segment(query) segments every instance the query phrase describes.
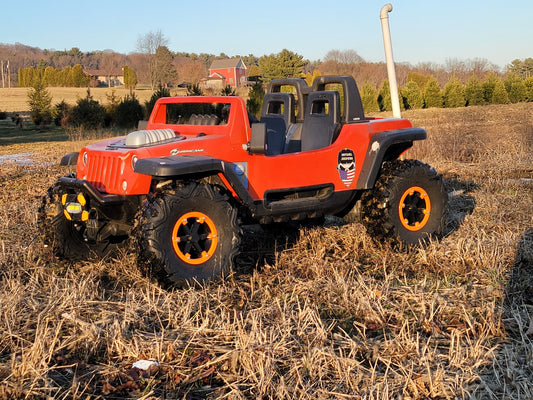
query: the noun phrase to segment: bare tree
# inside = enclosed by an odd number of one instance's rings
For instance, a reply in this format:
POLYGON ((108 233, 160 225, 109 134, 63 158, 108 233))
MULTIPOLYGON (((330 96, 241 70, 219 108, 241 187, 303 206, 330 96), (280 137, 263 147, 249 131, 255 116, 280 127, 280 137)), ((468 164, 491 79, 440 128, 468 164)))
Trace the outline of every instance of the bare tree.
POLYGON ((204 63, 199 60, 180 60, 180 62, 176 65, 178 72, 179 79, 188 83, 194 84, 199 82, 203 78, 207 75, 207 70, 204 63))
POLYGON ((150 77, 150 82, 153 91, 155 86, 157 79, 155 72, 156 62, 156 52, 159 47, 168 45, 168 39, 164 36, 160 30, 156 32, 149 32, 139 37, 137 41, 137 49, 139 52, 147 55, 148 67, 148 73, 150 77))
POLYGON ((5 88, 6 86, 10 88, 11 86, 11 68, 10 61, 14 58, 16 54, 14 50, 8 47, 0 48, 0 73, 2 81, 2 87, 5 88))
POLYGON ((355 50, 350 49, 341 51, 336 49, 329 51, 324 58, 324 61, 333 61, 339 63, 345 64, 360 63, 364 62, 364 59, 360 56, 358 54, 355 50))
POLYGON ((4 60, 0 60, 0 70, 2 82, 2 87, 5 88, 5 84, 4 67, 4 60))
POLYGON ((121 69, 125 64, 125 57, 119 53, 109 52, 103 52, 100 61, 99 65, 99 69, 104 73, 108 80, 108 87, 112 86, 113 82, 111 77, 117 75, 121 74, 121 69))

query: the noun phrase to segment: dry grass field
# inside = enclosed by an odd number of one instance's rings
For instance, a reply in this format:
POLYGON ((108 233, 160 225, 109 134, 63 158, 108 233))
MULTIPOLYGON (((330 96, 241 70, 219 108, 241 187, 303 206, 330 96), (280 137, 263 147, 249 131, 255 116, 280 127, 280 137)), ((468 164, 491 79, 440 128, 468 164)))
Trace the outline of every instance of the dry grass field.
MULTIPOLYGON (((13 112, 29 111, 28 100, 27 95, 31 88, 0 88, 0 111, 13 112)), ((87 97, 87 88, 79 88, 49 87, 48 90, 52 96, 54 105, 64 100, 66 103, 74 105, 78 99, 87 97)), ((101 87, 91 88, 90 92, 94 99, 104 105, 109 102, 107 96, 113 93, 119 98, 122 98, 130 93, 129 90, 122 87, 111 88, 101 87)), ((142 104, 151 98, 152 92, 149 87, 144 89, 138 89, 133 92, 142 104)))
POLYGON ((429 162, 444 175, 451 202, 445 237, 422 248, 398 250, 369 236, 362 226, 329 219, 325 226, 296 229, 249 229, 233 276, 201 288, 168 289, 143 276, 137 267, 134 248, 115 259, 72 264, 54 259, 42 243, 35 219, 41 197, 58 176, 67 173, 56 164, 63 154, 78 150, 88 140, 15 144, 0 147, 0 156, 16 154, 0 166, 0 399, 28 398, 57 399, 384 399, 508 399, 533 399, 533 130, 533 103, 511 105, 410 111, 403 114, 428 131, 429 140, 415 145, 408 156, 429 162), (155 359, 160 365, 145 372, 132 367, 134 361, 155 359), (20 166, 21 152, 33 163, 20 166))

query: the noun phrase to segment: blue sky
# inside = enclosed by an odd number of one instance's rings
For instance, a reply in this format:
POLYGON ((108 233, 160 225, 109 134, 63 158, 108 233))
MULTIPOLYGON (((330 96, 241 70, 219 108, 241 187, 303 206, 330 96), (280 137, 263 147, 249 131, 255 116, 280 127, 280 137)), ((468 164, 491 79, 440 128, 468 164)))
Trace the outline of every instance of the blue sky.
MULTIPOLYGON (((231 0, 227 2, 211 0, 158 0, 151 2, 145 0, 111 1, 92 0, 85 2, 44 0, 25 0, 23 9, 19 2, 9 1, 1 6, 0 43, 19 43, 44 49, 63 50, 78 46, 83 52, 108 49, 127 54, 135 51, 139 36, 160 30, 169 41, 168 47, 173 51, 235 55, 261 55, 277 53, 286 47, 310 60, 320 60, 330 49, 354 50, 367 61, 376 62, 384 60, 384 55, 379 14, 381 7, 388 1, 364 0, 339 1, 309 0, 305 1, 271 0, 256 2, 252 0, 231 0)), ((431 62, 442 64, 448 59, 465 59, 483 58, 503 68, 514 59, 533 57, 533 0, 448 0, 444 1, 402 0, 391 0, 394 9, 389 15, 395 61, 416 64, 420 62, 431 62)))

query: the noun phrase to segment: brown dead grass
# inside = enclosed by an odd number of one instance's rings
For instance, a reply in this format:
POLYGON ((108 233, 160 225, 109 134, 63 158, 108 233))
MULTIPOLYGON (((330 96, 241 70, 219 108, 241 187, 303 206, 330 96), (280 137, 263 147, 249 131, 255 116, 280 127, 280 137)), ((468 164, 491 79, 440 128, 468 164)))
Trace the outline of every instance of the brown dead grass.
MULTIPOLYGON (((247 228, 245 246, 233 276, 202 288, 165 290, 140 274, 131 251, 118 258, 70 265, 53 259, 38 237, 35 214, 41 195, 57 177, 66 173, 55 164, 29 167, 1 165, 0 182, 0 398, 147 398, 384 399, 524 399, 533 397, 533 327, 533 186, 521 178, 531 178, 533 104, 446 110, 427 110, 405 113, 416 125, 428 128, 429 140, 414 147, 410 157, 420 157, 442 171, 451 195, 447 237, 422 248, 399 251, 371 239, 360 224, 344 225, 333 219, 324 226, 288 230, 247 228), (144 373, 131 368, 138 359, 158 360, 160 369, 144 373)), ((5 147, 2 154, 35 151, 44 163, 81 147, 82 142, 5 147)))
MULTIPOLYGON (((31 88, 0 88, 0 111, 13 112, 25 112, 29 111, 28 98, 28 93, 31 88)), ((47 88, 52 96, 52 101, 54 105, 63 101, 73 105, 79 100, 87 96, 87 88, 76 88, 51 87, 47 88)), ((109 102, 107 96, 113 93, 119 98, 123 98, 131 92, 123 87, 110 88, 104 87, 90 88, 91 96, 101 104, 105 105, 109 102)), ((135 95, 142 104, 150 98, 153 92, 148 88, 146 89, 139 89, 134 91, 135 95)))
MULTIPOLYGON (((29 88, 0 88, 0 111, 11 112, 29 112, 28 97, 29 88)), ((57 87, 48 87, 47 89, 52 96, 52 104, 57 104, 63 101, 74 106, 78 100, 87 97, 87 88, 57 87)), ((105 105, 109 103, 108 97, 114 94, 117 98, 121 99, 130 94, 130 90, 121 86, 119 87, 102 87, 90 88, 90 93, 93 98, 101 104, 105 105)), ((153 91, 148 87, 140 86, 133 92, 142 105, 151 98, 153 91)), ((170 88, 170 92, 171 96, 186 96, 187 90, 183 88, 170 88)), ((247 99, 249 88, 236 88, 236 94, 247 99)), ((205 95, 218 95, 218 92, 213 90, 205 90, 205 95)))

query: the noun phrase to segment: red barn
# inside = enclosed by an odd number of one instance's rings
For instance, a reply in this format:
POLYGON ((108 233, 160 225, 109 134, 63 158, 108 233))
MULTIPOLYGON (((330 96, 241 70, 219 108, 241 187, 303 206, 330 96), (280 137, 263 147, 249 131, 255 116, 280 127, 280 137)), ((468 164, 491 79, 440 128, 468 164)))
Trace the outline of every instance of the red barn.
POLYGON ((223 81, 223 85, 228 85, 234 87, 244 85, 246 81, 246 71, 247 69, 241 58, 232 58, 230 59, 222 59, 213 61, 209 69, 209 78, 219 78, 223 81))

